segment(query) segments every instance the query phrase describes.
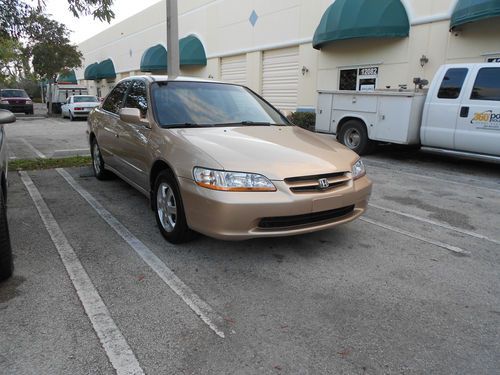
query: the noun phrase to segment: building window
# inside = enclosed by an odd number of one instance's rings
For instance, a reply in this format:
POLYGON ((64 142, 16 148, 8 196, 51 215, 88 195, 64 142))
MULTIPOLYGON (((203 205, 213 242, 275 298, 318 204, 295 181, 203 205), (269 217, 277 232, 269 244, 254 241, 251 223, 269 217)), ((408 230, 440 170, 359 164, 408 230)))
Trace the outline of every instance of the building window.
POLYGON ((340 70, 339 90, 366 91, 373 91, 376 87, 376 83, 378 75, 378 67, 361 67, 363 68, 344 69, 340 70))

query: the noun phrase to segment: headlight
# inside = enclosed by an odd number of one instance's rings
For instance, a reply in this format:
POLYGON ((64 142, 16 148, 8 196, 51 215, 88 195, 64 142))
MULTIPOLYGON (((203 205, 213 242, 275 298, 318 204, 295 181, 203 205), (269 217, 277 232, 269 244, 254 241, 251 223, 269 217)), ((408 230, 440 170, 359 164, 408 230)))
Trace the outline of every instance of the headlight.
POLYGON ((272 182, 262 175, 250 173, 213 170, 204 168, 195 167, 193 171, 194 179, 198 185, 212 190, 231 191, 276 191, 276 188, 272 182))
POLYGON ((32 100, 26 100, 25 104, 33 104, 32 100))
POLYGON ((1 100, 0 103, 3 104, 8 104, 10 103, 6 100, 1 100))
POLYGON ((352 167, 352 172, 353 180, 359 179, 359 178, 363 177, 366 173, 366 171, 363 163, 360 158, 352 167))

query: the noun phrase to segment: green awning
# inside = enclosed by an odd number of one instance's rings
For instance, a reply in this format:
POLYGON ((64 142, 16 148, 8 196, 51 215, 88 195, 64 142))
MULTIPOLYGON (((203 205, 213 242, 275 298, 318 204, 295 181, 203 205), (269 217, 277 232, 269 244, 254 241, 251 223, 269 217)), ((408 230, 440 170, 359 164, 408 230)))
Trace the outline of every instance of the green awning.
POLYGON ((333 41, 360 38, 385 38, 408 37, 410 26, 408 16, 404 7, 400 0, 336 0, 325 12, 315 32, 313 39, 313 48, 320 49, 325 45, 333 41))
POLYGON ((98 65, 98 63, 94 63, 86 67, 84 74, 84 79, 87 80, 93 80, 97 79, 98 65))
MULTIPOLYGON (((200 40, 196 36, 190 35, 179 40, 180 66, 207 66, 207 60, 205 50, 200 40)), ((140 70, 144 72, 164 71, 167 70, 167 59, 168 53, 163 45, 158 44, 147 49, 142 56, 140 66, 140 70)))
POLYGON ((158 44, 147 49, 143 54, 141 59, 140 68, 141 72, 151 72, 158 71, 167 70, 167 52, 164 46, 160 44, 158 44))
POLYGON ((489 18, 500 16, 500 0, 459 0, 453 12, 450 24, 450 30, 461 25, 489 18))
POLYGON ((201 42, 195 35, 190 35, 186 37, 179 40, 180 66, 207 66, 207 60, 206 55, 203 44, 201 42))
POLYGON ((76 74, 75 73, 73 69, 65 74, 59 74, 56 80, 59 83, 66 83, 77 84, 76 74))
POLYGON ((100 79, 112 79, 116 78, 116 74, 115 70, 114 65, 111 59, 107 59, 102 61, 98 64, 97 71, 97 75, 95 79, 99 80, 100 79))

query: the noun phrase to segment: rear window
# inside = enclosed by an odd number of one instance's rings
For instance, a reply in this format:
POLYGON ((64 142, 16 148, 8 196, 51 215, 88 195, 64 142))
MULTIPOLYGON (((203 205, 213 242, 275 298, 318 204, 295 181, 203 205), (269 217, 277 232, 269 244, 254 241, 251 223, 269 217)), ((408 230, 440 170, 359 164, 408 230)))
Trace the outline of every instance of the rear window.
POLYGON ((77 97, 74 97, 73 100, 74 103, 89 102, 99 102, 98 98, 94 96, 81 96, 77 97))
POLYGON ((474 100, 500 101, 500 68, 483 68, 479 70, 471 95, 471 99, 474 100))
POLYGON ((450 68, 446 73, 441 84, 438 94, 438 98, 445 99, 457 99, 460 95, 464 81, 466 77, 468 72, 468 68, 450 68))
POLYGON ((154 105, 154 112, 157 120, 161 126, 198 125, 251 125, 251 123, 264 123, 284 125, 289 124, 279 112, 245 87, 236 85, 200 82, 179 82, 157 82, 152 87, 152 101, 154 105))
POLYGON ((0 90, 0 96, 6 98, 17 98, 15 97, 24 98, 30 98, 24 90, 10 89, 3 89, 5 90, 0 90))

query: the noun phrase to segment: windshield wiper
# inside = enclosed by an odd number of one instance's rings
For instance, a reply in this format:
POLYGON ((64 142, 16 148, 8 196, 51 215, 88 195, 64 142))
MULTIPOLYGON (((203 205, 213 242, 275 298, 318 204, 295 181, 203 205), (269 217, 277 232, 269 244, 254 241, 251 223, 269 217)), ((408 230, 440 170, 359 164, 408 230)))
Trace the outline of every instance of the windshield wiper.
POLYGON ((211 124, 205 124, 191 123, 188 122, 184 123, 178 123, 163 125, 163 127, 168 128, 182 128, 201 127, 211 127, 215 125, 211 124))
POLYGON ((279 124, 267 122, 251 121, 240 121, 242 122, 224 123, 221 124, 218 126, 242 125, 249 126, 266 126, 279 125, 279 124))

